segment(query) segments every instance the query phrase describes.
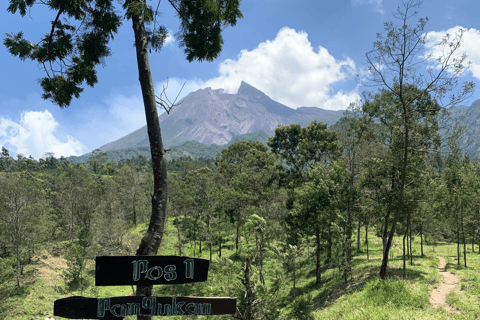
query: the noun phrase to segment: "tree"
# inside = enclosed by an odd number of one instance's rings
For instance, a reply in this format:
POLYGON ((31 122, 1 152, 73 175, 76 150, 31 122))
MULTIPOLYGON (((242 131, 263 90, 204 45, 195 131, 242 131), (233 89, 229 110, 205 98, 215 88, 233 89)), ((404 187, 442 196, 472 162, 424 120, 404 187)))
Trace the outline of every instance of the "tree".
MULTIPOLYGON (((368 65, 367 81, 383 87, 382 94, 388 94, 391 102, 394 98, 396 107, 392 109, 390 104, 377 104, 375 111, 371 109, 371 116, 378 118, 382 116, 397 120, 393 127, 395 138, 392 146, 396 145, 399 162, 396 169, 400 177, 394 187, 396 197, 393 218, 390 225, 386 249, 384 253, 380 270, 380 278, 385 279, 388 261, 388 255, 398 221, 404 205, 403 200, 405 184, 409 165, 409 153, 413 148, 422 147, 415 143, 416 135, 411 129, 421 121, 435 118, 439 110, 435 109, 436 100, 440 101, 456 86, 458 77, 462 75, 467 69, 463 64, 466 58, 465 54, 456 59, 453 54, 459 49, 464 30, 460 29, 458 34, 451 40, 448 34, 439 44, 444 54, 431 64, 432 53, 423 55, 426 41, 426 35, 423 31, 428 19, 419 19, 418 25, 413 28, 407 25, 407 20, 413 16, 411 10, 420 7, 420 2, 410 0, 403 3, 404 8, 399 7, 394 17, 401 21, 401 25, 397 27, 391 22, 385 23, 386 36, 377 33, 378 40, 374 42, 374 49, 366 54, 368 65), (423 66, 427 68, 428 77, 418 70, 423 66), (432 102, 435 101, 434 105, 425 104, 431 95, 434 95, 432 102), (414 61, 420 57, 420 61, 414 61)), ((473 91, 474 86, 473 82, 465 82, 461 94, 451 96, 450 105, 457 104, 473 91)), ((435 130, 419 132, 417 143, 427 140, 435 130)), ((387 218, 386 226, 390 223, 387 218)))
POLYGON ((144 202, 149 199, 145 199, 146 179, 143 173, 135 170, 130 167, 125 165, 119 169, 117 173, 114 178, 117 182, 120 201, 125 208, 132 213, 131 217, 132 223, 136 226, 138 218, 138 209, 141 205, 144 202))
POLYGON ((16 253, 17 266, 16 281, 17 286, 20 286, 19 278, 23 265, 21 255, 24 246, 28 244, 34 244, 36 234, 35 229, 38 229, 44 217, 41 207, 42 181, 37 179, 26 172, 19 176, 15 173, 0 176, 0 184, 2 187, 0 190, 0 218, 4 223, 9 240, 16 253))
POLYGON ((343 224, 340 220, 347 221, 342 213, 346 211, 348 207, 352 205, 355 197, 355 191, 349 188, 350 176, 347 170, 346 165, 343 161, 339 160, 332 163, 328 170, 317 164, 309 171, 309 180, 300 187, 295 190, 296 196, 296 201, 287 221, 289 225, 309 235, 313 234, 316 238, 316 282, 318 285, 321 281, 321 243, 322 239, 332 242, 332 225, 339 224, 345 231, 347 226, 343 224), (341 216, 344 219, 336 219, 341 216))
POLYGON ((2 151, 0 157, 0 171, 5 171, 5 172, 9 171, 11 166, 12 166, 13 159, 10 155, 8 149, 6 149, 3 145, 2 147, 2 151))
POLYGON ((327 124, 315 120, 303 129, 299 124, 294 123, 287 126, 278 125, 275 131, 275 135, 269 138, 268 145, 274 154, 287 164, 289 175, 296 185, 306 180, 307 173, 313 164, 320 163, 324 164, 338 156, 340 152, 337 143, 337 137, 335 133, 327 130, 327 124))
MULTIPOLYGON (((374 130, 376 125, 367 115, 363 113, 359 104, 351 104, 348 110, 346 110, 341 118, 330 129, 336 131, 340 149, 343 150, 343 156, 348 166, 350 173, 350 177, 349 188, 352 190, 358 186, 358 177, 361 173, 361 163, 363 163, 372 150, 369 146, 374 142, 375 138, 374 130)), ((362 210, 358 206, 347 208, 347 215, 345 241, 344 246, 346 250, 347 259, 346 264, 350 265, 352 256, 351 255, 352 222, 353 218, 352 215, 355 214, 358 221, 357 236, 357 250, 360 250, 360 230, 361 222, 365 224, 367 249, 367 259, 368 257, 368 228, 369 216, 361 214, 362 210)))
POLYGON ((275 195, 273 184, 276 179, 279 168, 277 164, 275 155, 269 152, 267 146, 260 142, 256 141, 240 141, 235 143, 228 148, 223 150, 221 154, 217 158, 216 163, 219 172, 224 176, 227 186, 223 193, 224 198, 222 202, 223 211, 230 217, 231 221, 236 223, 236 249, 238 252, 240 237, 240 229, 243 225, 245 221, 245 212, 247 208, 253 206, 259 210, 268 207, 275 195))
MULTIPOLYGON (((83 82, 93 87, 97 80, 95 66, 104 63, 104 59, 110 54, 108 43, 121 26, 121 17, 115 11, 111 1, 72 2, 68 0, 54 1, 50 0, 43 3, 57 13, 50 32, 37 44, 27 41, 21 31, 15 35, 8 34, 3 43, 12 55, 18 56, 22 60, 28 58, 37 62, 44 67, 47 75, 40 83, 44 91, 43 98, 49 99, 61 107, 69 106, 73 97, 79 98, 83 82), (62 22, 62 15, 73 20, 62 22), (74 20, 79 21, 79 26, 75 25, 74 20), (56 64, 56 68, 51 67, 56 64)), ((152 212, 149 227, 137 251, 137 255, 153 255, 157 253, 163 236, 167 196, 167 179, 166 166, 157 109, 157 102, 169 112, 176 102, 168 106, 162 95, 156 100, 149 63, 149 49, 160 50, 167 36, 167 32, 165 26, 157 26, 156 18, 157 12, 143 0, 126 0, 123 4, 126 18, 131 19, 134 32, 138 71, 146 116, 154 179, 154 188, 152 196, 152 212), (144 25, 154 22, 154 30, 146 29, 144 25)), ((236 24, 237 18, 243 17, 239 8, 240 0, 203 0, 199 1, 177 0, 169 0, 181 21, 181 29, 177 36, 189 62, 196 60, 213 61, 219 54, 222 48, 223 40, 221 33, 224 26, 236 24)), ((36 3, 32 0, 11 0, 7 10, 12 13, 18 12, 25 17, 27 7, 31 7, 36 3)), ((141 295, 151 295, 152 286, 140 286, 136 293, 141 295)), ((151 319, 151 316, 139 316, 138 319, 151 319)))
MULTIPOLYGON (((295 197, 295 189, 301 186, 304 182, 308 181, 308 171, 315 165, 329 166, 327 164, 340 156, 341 152, 338 146, 336 133, 327 129, 327 124, 314 120, 307 126, 303 128, 298 124, 291 124, 288 126, 277 126, 274 137, 270 137, 268 143, 272 150, 286 166, 286 174, 281 176, 281 180, 288 189, 288 197, 286 201, 286 208, 291 211, 295 197)), ((327 257, 328 263, 331 256, 332 241, 329 237, 327 240, 327 257)), ((298 235, 294 232, 289 234, 291 243, 298 241, 298 235)))

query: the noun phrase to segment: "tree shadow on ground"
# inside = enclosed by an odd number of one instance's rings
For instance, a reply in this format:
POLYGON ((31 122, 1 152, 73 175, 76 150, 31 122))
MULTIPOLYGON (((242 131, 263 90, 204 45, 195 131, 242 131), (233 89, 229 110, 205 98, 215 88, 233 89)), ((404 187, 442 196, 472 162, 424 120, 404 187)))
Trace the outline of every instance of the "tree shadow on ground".
MULTIPOLYGON (((352 294, 357 291, 363 290, 369 280, 379 279, 379 267, 382 260, 369 260, 370 263, 365 265, 366 259, 354 259, 353 260, 354 275, 349 278, 347 283, 344 282, 341 274, 336 272, 334 276, 322 276, 322 282, 319 286, 315 282, 315 269, 308 272, 309 276, 312 280, 305 283, 294 291, 295 296, 311 293, 313 290, 321 290, 313 299, 315 309, 324 309, 334 304, 336 300, 342 296, 352 294)), ((406 272, 406 280, 427 280, 428 273, 421 271, 413 270, 407 267, 406 272)), ((389 266, 387 269, 387 279, 393 279, 403 280, 403 267, 393 267, 389 266)), ((397 258, 389 259, 390 262, 397 261, 403 261, 403 258, 397 258)))

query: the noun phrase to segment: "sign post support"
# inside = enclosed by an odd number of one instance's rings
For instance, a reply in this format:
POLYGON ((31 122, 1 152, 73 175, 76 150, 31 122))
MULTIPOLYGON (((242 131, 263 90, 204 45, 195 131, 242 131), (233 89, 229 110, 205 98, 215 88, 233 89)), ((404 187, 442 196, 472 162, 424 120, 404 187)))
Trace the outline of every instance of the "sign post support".
MULTIPOLYGON (((234 314, 236 310, 236 298, 222 297, 209 298, 201 297, 152 297, 135 296, 100 298, 90 298, 78 296, 55 300, 54 305, 54 315, 72 319, 121 319, 129 315, 153 315, 158 316, 181 315, 211 315, 234 314)), ((178 284, 207 281, 209 260, 196 258, 175 256, 97 256, 96 260, 95 279, 95 286, 147 285, 178 284)))

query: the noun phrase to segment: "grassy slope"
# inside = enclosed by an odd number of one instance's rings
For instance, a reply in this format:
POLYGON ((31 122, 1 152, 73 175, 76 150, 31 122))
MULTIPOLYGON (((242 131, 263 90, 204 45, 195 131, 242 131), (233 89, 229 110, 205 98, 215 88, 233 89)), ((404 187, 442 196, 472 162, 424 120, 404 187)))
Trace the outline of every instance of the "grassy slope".
MULTIPOLYGON (((420 258, 420 245, 418 236, 414 242, 414 266, 407 265, 407 281, 402 280, 401 239, 397 238, 390 262, 389 280, 382 284, 377 280, 380 262, 381 246, 380 240, 372 235, 370 236, 370 261, 366 260, 366 247, 362 244, 362 251, 354 256, 353 279, 345 285, 337 269, 326 270, 322 275, 323 283, 320 287, 315 286, 314 260, 313 251, 310 249, 310 259, 307 259, 307 249, 302 250, 297 269, 297 287, 294 291, 291 274, 287 274, 277 260, 272 259, 275 255, 274 251, 265 250, 265 271, 266 287, 258 283, 258 269, 254 267, 253 278, 257 280, 257 291, 267 290, 267 298, 262 307, 267 309, 275 303, 277 310, 271 310, 275 319, 308 319, 307 313, 314 319, 473 319, 480 316, 480 288, 478 284, 480 277, 480 254, 471 252, 471 244, 467 249, 468 268, 456 267, 456 245, 443 243, 435 247, 424 246, 425 257, 420 258), (440 309, 433 309, 429 304, 430 291, 438 284, 441 278, 437 271, 438 260, 436 255, 443 255, 447 260, 447 267, 450 272, 459 274, 462 278, 460 294, 452 293, 447 297, 449 302, 462 311, 463 315, 451 315, 440 309)), ((91 284, 88 289, 80 291, 66 285, 61 275, 65 264, 61 256, 61 245, 55 245, 38 251, 33 263, 25 268, 21 289, 15 289, 13 281, 8 289, 13 296, 3 301, 0 311, 0 319, 42 319, 53 316, 53 306, 54 300, 65 297, 79 295, 91 297, 106 297, 132 295, 132 288, 128 286, 112 287, 93 287, 94 267, 93 260, 88 263, 87 277, 91 284)), ((242 297, 240 283, 237 279, 242 273, 244 259, 234 255, 232 243, 227 243, 223 248, 223 258, 219 259, 215 250, 208 280, 203 283, 169 286, 155 286, 155 295, 224 296, 233 296, 242 297)), ((169 223, 160 254, 177 254, 175 228, 169 223)), ((140 225, 125 237, 124 243, 134 250, 146 226, 140 225)), ((254 242, 250 241, 249 245, 243 245, 241 256, 253 251, 254 242)), ((207 243, 204 243, 202 258, 209 258, 207 243)), ((183 255, 193 255, 193 248, 187 248, 183 255)), ((187 316, 169 318, 190 319, 187 316)), ((226 316, 214 319, 232 319, 226 316)), ((200 316, 194 319, 208 319, 200 316)))

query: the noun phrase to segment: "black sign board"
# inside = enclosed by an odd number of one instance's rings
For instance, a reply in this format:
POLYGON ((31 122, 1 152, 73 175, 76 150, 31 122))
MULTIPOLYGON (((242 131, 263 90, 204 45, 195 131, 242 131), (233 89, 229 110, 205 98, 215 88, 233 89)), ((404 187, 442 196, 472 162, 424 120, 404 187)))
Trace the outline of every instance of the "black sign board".
POLYGON ((73 319, 121 319, 126 316, 131 315, 150 315, 154 316, 187 315, 211 315, 234 314, 236 311, 236 298, 216 297, 217 298, 191 297, 143 297, 139 296, 102 298, 88 298, 80 296, 76 296, 57 300, 54 303, 54 316, 58 316, 73 319))
POLYGON ((95 286, 145 285, 179 284, 206 281, 207 279, 209 264, 209 260, 204 259, 176 256, 96 256, 95 286))

